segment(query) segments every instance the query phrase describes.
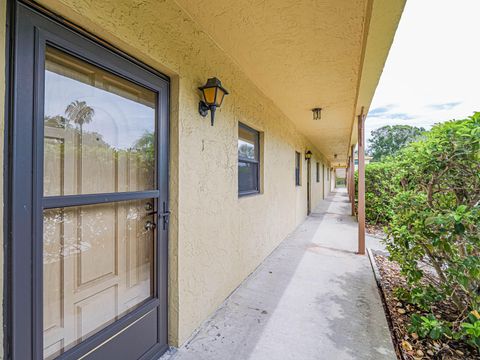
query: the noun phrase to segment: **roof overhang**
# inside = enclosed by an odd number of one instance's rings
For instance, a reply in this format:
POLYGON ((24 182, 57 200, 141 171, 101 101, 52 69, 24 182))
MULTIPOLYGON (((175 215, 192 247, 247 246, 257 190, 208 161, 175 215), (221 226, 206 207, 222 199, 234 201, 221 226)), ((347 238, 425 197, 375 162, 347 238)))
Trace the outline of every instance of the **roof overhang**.
POLYGON ((390 1, 372 0, 367 9, 367 16, 368 22, 364 36, 364 47, 356 102, 350 140, 350 145, 355 145, 358 141, 358 115, 367 114, 387 58, 402 13, 405 5, 406 0, 388 0, 390 1))
POLYGON ((362 109, 368 109, 378 82, 406 0, 306 0, 244 1, 232 0, 216 1, 176 0, 177 4, 231 57, 262 92, 274 102, 277 106, 324 155, 334 165, 346 165, 349 144, 356 143, 355 119, 362 109), (323 108, 321 120, 313 120, 311 109, 315 107, 323 108))

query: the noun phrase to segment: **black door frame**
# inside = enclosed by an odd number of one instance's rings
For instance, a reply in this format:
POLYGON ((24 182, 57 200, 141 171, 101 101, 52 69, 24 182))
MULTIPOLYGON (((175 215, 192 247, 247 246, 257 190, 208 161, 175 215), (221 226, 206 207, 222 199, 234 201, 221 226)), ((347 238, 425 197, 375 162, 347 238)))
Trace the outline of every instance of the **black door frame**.
MULTIPOLYGON (((55 47, 158 93, 157 107, 161 110, 157 113, 157 190, 131 193, 99 194, 88 199, 72 196, 69 206, 98 202, 103 195, 104 202, 127 200, 140 197, 153 197, 157 199, 158 220, 156 245, 155 288, 154 297, 144 304, 63 354, 58 359, 71 360, 85 357, 89 359, 105 358, 105 351, 112 351, 114 343, 122 343, 127 335, 137 334, 135 341, 142 341, 142 331, 156 331, 158 341, 140 359, 150 359, 167 349, 168 204, 169 162, 169 78, 82 31, 60 22, 42 9, 34 9, 20 1, 8 0, 7 27, 7 83, 4 160, 6 172, 4 189, 5 209, 5 292, 6 296, 5 317, 7 325, 4 342, 6 359, 39 360, 43 358, 43 291, 42 287, 43 273, 41 240, 42 228, 42 212, 45 207, 63 205, 60 198, 43 201, 43 120, 43 100, 38 95, 43 93, 43 54, 46 44, 55 47), (156 317, 157 328, 152 329, 141 325, 152 316, 156 317)), ((111 356, 124 360, 126 353, 121 350, 111 356)))

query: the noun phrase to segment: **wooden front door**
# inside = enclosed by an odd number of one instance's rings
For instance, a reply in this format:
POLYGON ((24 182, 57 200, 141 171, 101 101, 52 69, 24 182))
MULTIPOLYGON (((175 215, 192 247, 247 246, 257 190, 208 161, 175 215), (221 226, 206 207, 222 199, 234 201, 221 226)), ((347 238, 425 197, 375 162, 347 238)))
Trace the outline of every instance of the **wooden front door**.
POLYGON ((21 4, 17 4, 13 119, 12 124, 12 240, 13 270, 23 275, 12 279, 12 358, 17 359, 145 359, 157 356, 167 348, 166 321, 166 300, 168 205, 168 79, 137 64, 21 4), (23 293, 24 299, 17 301, 23 293))

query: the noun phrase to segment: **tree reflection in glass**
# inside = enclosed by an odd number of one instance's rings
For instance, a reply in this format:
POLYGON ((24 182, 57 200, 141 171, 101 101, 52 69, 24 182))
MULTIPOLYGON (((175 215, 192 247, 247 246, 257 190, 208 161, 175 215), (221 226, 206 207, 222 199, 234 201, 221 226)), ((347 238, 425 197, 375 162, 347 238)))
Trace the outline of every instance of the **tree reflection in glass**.
POLYGON ((45 88, 45 115, 44 196, 150 190, 155 188, 155 123, 156 93, 57 50, 48 47, 46 59, 45 88))

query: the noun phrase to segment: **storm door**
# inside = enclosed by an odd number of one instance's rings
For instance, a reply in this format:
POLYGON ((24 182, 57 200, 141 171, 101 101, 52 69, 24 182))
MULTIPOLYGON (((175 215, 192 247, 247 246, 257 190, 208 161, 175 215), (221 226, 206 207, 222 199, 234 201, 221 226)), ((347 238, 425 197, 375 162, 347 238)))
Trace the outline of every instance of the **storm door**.
POLYGON ((166 266, 168 210, 167 193, 168 173, 168 80, 66 28, 22 5, 17 5, 17 33, 15 55, 15 82, 12 153, 12 230, 13 270, 24 275, 12 279, 12 358, 17 359, 145 359, 157 356, 166 348, 166 266), (20 294, 27 297, 16 303, 20 294))

